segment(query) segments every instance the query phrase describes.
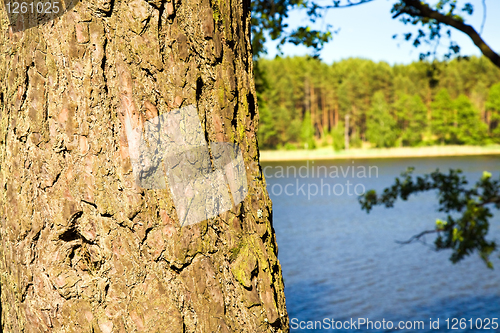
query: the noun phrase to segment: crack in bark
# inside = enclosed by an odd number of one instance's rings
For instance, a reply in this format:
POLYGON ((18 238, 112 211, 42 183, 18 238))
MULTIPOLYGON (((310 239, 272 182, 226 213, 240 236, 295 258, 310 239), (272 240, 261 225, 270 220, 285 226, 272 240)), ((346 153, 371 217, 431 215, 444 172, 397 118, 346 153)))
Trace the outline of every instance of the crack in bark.
POLYGON ((107 49, 107 38, 104 38, 103 47, 103 57, 101 61, 101 68, 103 72, 103 78, 104 88, 106 96, 110 95, 109 94, 107 83, 106 68, 106 63, 107 57, 106 53, 107 49))
MULTIPOLYGON (((175 263, 169 263, 170 268, 176 273, 179 274, 186 268, 191 265, 194 259, 199 255, 203 255, 202 253, 198 252, 197 252, 192 255, 186 256, 186 260, 180 267, 176 266, 175 267, 175 263)), ((163 259, 163 260, 167 261, 164 259, 163 259)))
POLYGON ((145 23, 143 28, 142 29, 138 34, 140 36, 142 36, 149 26, 149 23, 151 19, 152 15, 148 16, 145 23))
POLYGON ((47 189, 52 188, 53 188, 55 184, 56 184, 60 177, 62 173, 62 171, 59 171, 56 175, 54 179, 51 183, 51 184, 44 186, 40 186, 40 189, 44 191, 44 193, 47 189))
POLYGON ((27 95, 29 87, 29 81, 30 83, 29 76, 29 71, 31 67, 31 65, 27 66, 26 65, 25 75, 26 75, 24 84, 25 88, 21 97, 21 98, 18 110, 19 111, 21 110, 24 104, 27 99, 27 95))
POLYGON ((90 202, 86 200, 82 199, 81 198, 81 202, 82 202, 91 206, 95 208, 97 212, 101 217, 107 218, 111 218, 115 215, 114 214, 106 213, 100 213, 100 212, 96 203, 90 202))

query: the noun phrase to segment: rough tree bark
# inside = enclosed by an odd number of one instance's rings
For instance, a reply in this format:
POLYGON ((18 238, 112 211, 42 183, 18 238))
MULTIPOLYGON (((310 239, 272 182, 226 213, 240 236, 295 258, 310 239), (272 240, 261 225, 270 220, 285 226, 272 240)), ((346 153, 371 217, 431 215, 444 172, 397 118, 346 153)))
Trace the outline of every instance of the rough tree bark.
POLYGON ((271 204, 258 165, 258 150, 255 133, 258 120, 250 39, 249 1, 164 0, 91 0, 80 3, 60 17, 42 25, 17 32, 10 27, 6 15, 1 15, 0 84, 1 121, 0 128, 0 219, 1 320, 4 332, 238 332, 288 331, 283 284, 271 214, 271 204), (122 116, 129 111, 144 120, 191 103, 196 105, 207 140, 235 142, 241 146, 247 171, 249 193, 243 202, 217 218, 180 228, 169 190, 143 190, 134 183, 122 116))

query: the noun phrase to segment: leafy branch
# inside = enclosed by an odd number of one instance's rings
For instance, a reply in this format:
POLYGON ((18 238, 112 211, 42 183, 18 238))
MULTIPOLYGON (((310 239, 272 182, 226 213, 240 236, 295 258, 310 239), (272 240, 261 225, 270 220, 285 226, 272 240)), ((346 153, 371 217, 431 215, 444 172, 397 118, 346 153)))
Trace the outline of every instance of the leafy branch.
POLYGON ((331 5, 322 5, 315 1, 305 0, 255 0, 251 2, 252 20, 252 43, 254 56, 258 58, 261 54, 266 53, 264 45, 268 37, 274 40, 279 40, 278 48, 282 45, 288 42, 297 45, 301 44, 307 47, 311 47, 317 54, 324 44, 331 40, 335 31, 331 31, 331 25, 327 25, 323 30, 312 29, 309 25, 301 26, 291 31, 287 31, 288 25, 284 22, 289 16, 289 12, 295 9, 301 9, 306 10, 309 22, 314 23, 320 18, 324 16, 329 9, 346 8, 361 5, 376 0, 333 0, 331 5))
POLYGON ((373 189, 359 197, 360 206, 369 213, 374 206, 382 205, 388 208, 393 207, 398 197, 405 201, 413 194, 434 190, 438 191, 439 211, 447 214, 446 220, 437 220, 434 229, 424 231, 401 243, 405 244, 420 240, 424 236, 431 233, 438 233, 434 244, 436 250, 452 249, 452 253, 450 259, 454 264, 476 251, 489 268, 493 268, 490 256, 497 248, 496 242, 485 239, 489 230, 489 219, 493 216, 490 210, 491 206, 500 210, 500 179, 494 181, 491 174, 485 171, 482 177, 473 187, 469 187, 467 181, 460 170, 450 170, 448 174, 441 173, 438 169, 433 173, 415 177, 412 175, 414 168, 408 168, 407 172, 401 173, 401 178, 397 178, 392 186, 387 188, 379 195, 373 189))
MULTIPOLYGON (((287 31, 288 25, 284 22, 289 16, 289 12, 295 9, 304 9, 307 13, 309 23, 315 23, 317 19, 324 17, 328 10, 351 7, 366 4, 375 0, 332 0, 326 5, 319 0, 252 0, 251 4, 252 18, 252 43, 254 56, 258 58, 261 54, 266 53, 265 46, 266 39, 279 40, 278 49, 284 44, 289 42, 296 45, 300 44, 313 48, 316 56, 323 46, 332 39, 333 35, 336 31, 331 31, 331 24, 321 29, 313 29, 310 25, 306 24, 291 31, 287 31)), ((403 34, 406 41, 413 39, 413 44, 416 48, 424 43, 429 44, 435 41, 434 56, 442 38, 446 36, 450 39, 449 52, 445 54, 445 58, 449 58, 453 55, 459 55, 460 51, 459 45, 451 39, 451 32, 452 28, 467 34, 484 55, 500 68, 500 55, 493 50, 484 40, 481 36, 486 17, 486 3, 482 0, 483 10, 483 18, 479 34, 472 26, 466 24, 462 14, 472 15, 474 8, 472 4, 466 3, 459 9, 457 0, 439 0, 437 4, 431 6, 423 0, 397 0, 391 11, 394 19, 399 17, 402 23, 415 25, 419 24, 423 27, 418 30, 418 34, 408 33, 403 34), (447 27, 443 34, 443 27, 447 27)), ((420 59, 424 59, 431 55, 431 52, 420 53, 420 59)), ((397 38, 397 34, 392 37, 397 38)))
MULTIPOLYGON (((462 16, 456 13, 457 7, 457 0, 440 0, 437 5, 433 8, 425 2, 418 0, 401 0, 395 4, 390 12, 394 13, 393 18, 403 15, 401 21, 406 24, 409 23, 415 25, 419 23, 429 28, 430 32, 428 36, 420 29, 419 34, 414 40, 414 45, 418 46, 422 37, 427 37, 431 40, 441 38, 441 26, 444 25, 454 28, 466 34, 488 59, 499 68, 500 66, 500 55, 493 51, 475 29, 471 26, 467 24, 462 16)), ((470 3, 466 3, 461 11, 471 15, 473 12, 473 7, 470 3)), ((458 45, 452 42, 450 45, 451 52, 457 54, 460 49, 458 45)), ((451 32, 449 29, 446 34, 451 37, 451 32)), ((483 21, 482 25, 484 25, 485 16, 483 16, 483 21)), ((445 56, 450 57, 451 53, 445 56)))

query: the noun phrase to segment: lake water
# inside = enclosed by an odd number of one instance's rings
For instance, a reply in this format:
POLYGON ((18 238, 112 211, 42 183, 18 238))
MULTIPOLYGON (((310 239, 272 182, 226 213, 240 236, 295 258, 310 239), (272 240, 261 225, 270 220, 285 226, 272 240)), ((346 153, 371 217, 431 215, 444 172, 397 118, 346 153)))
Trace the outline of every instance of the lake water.
MULTIPOLYGON (((439 168, 442 172, 452 168, 461 168, 470 183, 475 183, 486 169, 498 178, 500 167, 500 157, 495 156, 473 157, 419 158, 264 163, 268 190, 273 201, 274 223, 279 249, 279 257, 283 272, 288 311, 291 321, 292 332, 325 332, 324 318, 347 321, 365 318, 377 325, 374 321, 391 320, 395 326, 401 321, 424 321, 424 328, 418 331, 489 332, 500 331, 500 327, 496 329, 483 330, 471 329, 469 319, 500 318, 500 262, 497 252, 493 259, 495 270, 488 269, 476 253, 455 265, 449 261, 450 251, 432 251, 433 235, 427 238, 428 246, 422 244, 398 245, 396 240, 406 240, 421 231, 434 228, 436 218, 445 219, 446 215, 437 211, 436 192, 430 192, 411 197, 408 202, 398 201, 393 209, 377 207, 368 214, 361 210, 355 194, 370 189, 379 190, 392 184, 397 176, 409 166, 415 167, 415 174, 429 173, 439 168), (463 318, 467 319, 467 329, 447 329, 446 318, 463 318), (298 326, 306 327, 307 321, 322 321, 322 330, 316 322, 316 329, 302 330, 298 326), (439 328, 431 329, 429 321, 439 320, 439 328)), ((495 214, 490 227, 490 238, 500 239, 500 214, 495 214)), ((334 331, 350 331, 390 332, 396 329, 367 329, 364 324, 361 330, 358 323, 356 329, 338 329, 334 331)), ((398 333, 417 329, 397 329, 398 333)))

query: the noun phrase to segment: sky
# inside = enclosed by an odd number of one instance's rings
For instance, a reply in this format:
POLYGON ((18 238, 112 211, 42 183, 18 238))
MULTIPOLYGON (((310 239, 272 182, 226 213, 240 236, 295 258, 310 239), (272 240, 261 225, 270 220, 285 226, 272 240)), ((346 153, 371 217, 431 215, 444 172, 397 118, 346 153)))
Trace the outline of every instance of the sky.
MULTIPOLYGON (((379 61, 385 61, 392 65, 396 63, 405 64, 418 61, 420 52, 432 51, 434 47, 424 46, 416 48, 409 42, 400 39, 393 39, 392 35, 415 31, 415 26, 405 25, 397 19, 392 19, 390 11, 395 0, 376 0, 370 3, 346 8, 332 9, 312 27, 317 28, 324 27, 328 24, 332 25, 334 30, 340 29, 320 53, 321 60, 330 63, 351 57, 359 57, 379 61)), ((500 52, 500 0, 485 0, 487 11, 487 15, 482 35, 487 44, 496 52, 500 52)), ((461 48, 461 55, 480 55, 480 51, 472 42, 468 36, 457 30, 452 29, 452 39, 458 43, 461 48)), ((479 31, 483 17, 483 9, 481 0, 470 0, 468 1, 459 1, 458 8, 462 8, 464 3, 469 2, 474 6, 474 13, 470 16, 464 13, 465 21, 479 31)), ((291 28, 301 25, 309 25, 305 11, 293 10, 287 22, 291 28)), ((296 46, 292 44, 287 44, 282 47, 284 56, 288 56, 312 54, 312 51, 303 46, 296 46)), ((265 58, 274 58, 277 53, 276 47, 277 42, 271 41, 266 44, 268 52, 265 58)), ((442 54, 446 53, 449 42, 445 40, 440 48, 442 54)))

